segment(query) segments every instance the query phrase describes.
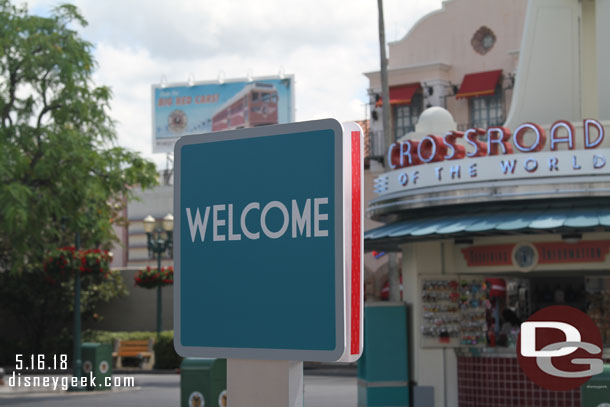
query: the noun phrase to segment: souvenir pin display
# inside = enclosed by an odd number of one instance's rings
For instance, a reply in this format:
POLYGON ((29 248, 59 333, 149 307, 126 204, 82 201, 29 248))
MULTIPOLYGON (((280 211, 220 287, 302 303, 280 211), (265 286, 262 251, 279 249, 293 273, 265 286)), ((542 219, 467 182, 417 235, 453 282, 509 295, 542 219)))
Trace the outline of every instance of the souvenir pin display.
POLYGON ((490 299, 487 285, 484 281, 478 280, 460 280, 459 287, 459 304, 461 320, 460 327, 460 343, 465 346, 486 345, 487 322, 486 317, 486 310, 490 309, 492 305, 490 299))
POLYGON ((459 304, 458 281, 454 280, 425 280, 423 283, 422 295, 423 315, 421 331, 425 338, 438 340, 441 343, 449 343, 452 338, 459 338, 460 325, 459 304))

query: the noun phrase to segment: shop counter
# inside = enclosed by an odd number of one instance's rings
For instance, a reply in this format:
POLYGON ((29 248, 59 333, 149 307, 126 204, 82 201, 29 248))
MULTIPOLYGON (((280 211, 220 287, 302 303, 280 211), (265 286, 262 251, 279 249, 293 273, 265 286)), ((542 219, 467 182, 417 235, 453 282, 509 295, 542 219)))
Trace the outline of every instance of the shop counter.
POLYGON ((507 406, 531 406, 544 407, 549 406, 580 407, 580 388, 569 391, 550 391, 539 387, 525 376, 518 363, 515 347, 462 347, 455 349, 458 367, 458 394, 460 407, 507 406))

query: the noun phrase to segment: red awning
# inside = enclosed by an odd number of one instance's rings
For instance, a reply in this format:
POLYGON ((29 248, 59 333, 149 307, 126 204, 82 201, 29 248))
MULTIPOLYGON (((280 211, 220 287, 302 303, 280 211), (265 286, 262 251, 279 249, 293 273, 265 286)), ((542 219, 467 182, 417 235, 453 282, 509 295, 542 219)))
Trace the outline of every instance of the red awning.
POLYGON ((458 92, 455 98, 468 98, 494 94, 502 72, 503 71, 501 70, 496 70, 476 73, 466 74, 463 79, 462 83, 458 92))
MULTIPOLYGON (((414 94, 418 91, 421 87, 420 83, 414 83, 410 84, 397 86, 391 86, 389 90, 390 96, 390 105, 405 104, 410 104, 414 94)), ((378 107, 382 106, 382 99, 380 99, 376 102, 376 106, 378 107)))

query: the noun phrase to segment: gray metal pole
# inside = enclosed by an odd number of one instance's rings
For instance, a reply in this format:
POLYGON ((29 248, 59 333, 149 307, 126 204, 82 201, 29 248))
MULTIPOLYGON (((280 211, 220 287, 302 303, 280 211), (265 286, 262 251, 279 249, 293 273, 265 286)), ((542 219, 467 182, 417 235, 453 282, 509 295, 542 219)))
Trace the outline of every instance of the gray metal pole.
MULTIPOLYGON (((157 288, 157 339, 159 340, 162 328, 162 297, 161 284, 157 288)), ((161 260, 162 252, 160 246, 157 253, 158 267, 158 272, 161 273, 161 260)))
MULTIPOLYGON (((386 55, 386 47, 383 8, 383 0, 378 0, 379 30, 380 60, 380 71, 382 90, 382 119, 385 148, 385 152, 394 141, 390 119, 389 85, 387 69, 388 61, 386 55)), ((400 301, 400 285, 396 253, 390 252, 388 256, 389 301, 400 301)), ((387 152, 384 155, 384 166, 387 171, 391 170, 387 152)))
MULTIPOLYGON (((81 340, 81 311, 80 306, 81 288, 80 269, 75 270, 74 283, 74 289, 75 293, 74 298, 74 313, 73 336, 73 376, 77 378, 77 386, 71 390, 85 390, 80 385, 82 365, 81 340)), ((75 240, 75 247, 77 254, 80 249, 80 233, 76 231, 75 240)))
MULTIPOLYGON (((387 69, 388 61, 386 55, 385 33, 383 9, 383 0, 378 0, 379 20, 379 33, 380 55, 380 70, 382 90, 382 119, 385 149, 386 150, 392 144, 393 140, 391 128, 390 117, 389 87, 387 69)), ((387 171, 390 169, 387 159, 387 154, 384 154, 384 165, 387 171)))

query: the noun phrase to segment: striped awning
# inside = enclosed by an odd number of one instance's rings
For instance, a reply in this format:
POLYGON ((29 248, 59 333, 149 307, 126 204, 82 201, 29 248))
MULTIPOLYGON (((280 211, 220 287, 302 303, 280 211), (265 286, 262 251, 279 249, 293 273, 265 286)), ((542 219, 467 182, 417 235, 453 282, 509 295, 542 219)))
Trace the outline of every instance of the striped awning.
POLYGON ((502 69, 498 70, 489 71, 467 74, 464 77, 462 83, 456 96, 456 98, 468 98, 494 94, 502 73, 502 69))
MULTIPOLYGON (((390 99, 390 105, 410 104, 412 99, 415 94, 421 87, 420 83, 412 83, 412 84, 393 86, 389 87, 390 99)), ((377 108, 382 106, 382 101, 383 100, 379 99, 376 104, 377 108)))
POLYGON ((530 210, 501 213, 473 214, 459 216, 435 217, 402 221, 390 224, 364 232, 365 250, 374 250, 378 249, 387 250, 389 246, 407 241, 426 240, 488 235, 500 235, 520 233, 560 233, 573 232, 579 230, 610 230, 610 209, 568 209, 560 210, 530 210))

